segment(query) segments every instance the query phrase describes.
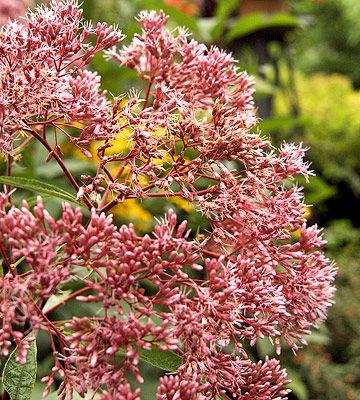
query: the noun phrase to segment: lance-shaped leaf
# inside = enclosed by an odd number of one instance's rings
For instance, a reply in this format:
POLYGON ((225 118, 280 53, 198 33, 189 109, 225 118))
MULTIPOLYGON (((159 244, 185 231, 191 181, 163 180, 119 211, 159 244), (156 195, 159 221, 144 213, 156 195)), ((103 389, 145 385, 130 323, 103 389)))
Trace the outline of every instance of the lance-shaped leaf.
MULTIPOLYGON (((140 349, 136 349, 139 354, 140 360, 155 367, 166 371, 173 372, 178 370, 182 363, 182 358, 174 352, 169 350, 160 350, 157 348, 153 348, 149 350, 140 349)), ((127 351, 123 350, 119 352, 121 356, 125 356, 127 351)))
POLYGON ((12 352, 7 361, 4 368, 2 378, 2 382, 5 389, 9 395, 11 400, 30 400, 32 391, 36 380, 37 364, 37 352, 36 341, 35 339, 30 343, 30 347, 27 354, 26 363, 22 364, 16 361, 16 359, 18 352, 18 347, 12 352))
POLYGON ((215 42, 215 40, 219 40, 224 32, 227 22, 231 16, 231 15, 239 6, 239 0, 218 0, 215 11, 216 22, 214 27, 212 31, 212 38, 215 42))
POLYGON ((62 189, 53 185, 38 180, 21 177, 16 177, 0 176, 0 183, 10 185, 14 187, 24 189, 33 192, 37 194, 46 196, 59 198, 66 201, 74 203, 79 204, 79 203, 73 195, 62 189))
POLYGON ((45 314, 46 313, 53 308, 63 303, 64 300, 67 299, 72 292, 71 290, 65 290, 55 295, 50 296, 43 308, 42 310, 45 314))
POLYGON ((178 370, 182 363, 182 359, 179 355, 172 351, 168 350, 162 351, 156 348, 153 348, 150 350, 139 349, 140 359, 146 363, 158 368, 168 371, 173 372, 178 370))
POLYGON ((271 15, 264 13, 253 13, 237 18, 230 29, 227 33, 225 37, 226 41, 231 41, 235 39, 240 37, 244 37, 253 33, 260 30, 271 28, 294 28, 298 26, 298 22, 297 18, 287 13, 283 13, 279 12, 271 15))

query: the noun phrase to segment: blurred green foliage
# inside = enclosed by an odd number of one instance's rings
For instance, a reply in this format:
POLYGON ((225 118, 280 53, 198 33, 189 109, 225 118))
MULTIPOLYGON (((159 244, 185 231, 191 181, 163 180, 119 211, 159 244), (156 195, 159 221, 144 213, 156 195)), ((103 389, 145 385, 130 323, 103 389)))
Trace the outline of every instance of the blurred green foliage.
POLYGON ((308 157, 318 177, 311 179, 310 185, 306 185, 308 202, 316 205, 321 212, 329 213, 321 216, 322 223, 335 218, 351 218, 355 224, 359 224, 359 219, 353 208, 357 202, 360 194, 360 116, 358 112, 360 105, 360 93, 352 88, 351 83, 347 77, 336 75, 317 74, 310 77, 298 72, 296 76, 296 85, 300 114, 296 118, 292 117, 288 100, 283 89, 277 89, 274 116, 271 120, 262 122, 262 129, 269 129, 278 134, 281 139, 301 141, 310 148, 308 157), (299 127, 299 131, 294 131, 294 126, 299 127))
POLYGON ((360 2, 357 0, 327 0, 321 1, 299 0, 293 0, 291 3, 295 13, 301 17, 304 26, 304 30, 297 32, 296 42, 298 54, 297 61, 301 69, 308 73, 321 71, 329 73, 339 73, 348 76, 352 82, 355 88, 360 88, 360 71, 359 67, 360 59, 360 2))
POLYGON ((288 140, 301 141, 310 148, 307 156, 317 176, 310 179, 310 183, 303 182, 307 203, 313 204, 311 222, 319 222, 325 228, 324 233, 328 241, 327 256, 335 260, 339 269, 336 284, 335 304, 330 308, 327 322, 320 327, 317 335, 309 337, 309 346, 299 351, 295 359, 290 352, 285 352, 283 362, 288 368, 290 377, 294 379, 294 393, 289 397, 301 400, 360 399, 360 263, 358 254, 360 250, 360 222, 358 208, 360 192, 360 94, 356 89, 359 77, 358 61, 360 56, 358 43, 360 3, 352 0, 328 0, 320 2, 304 1, 292 2, 305 30, 300 29, 292 37, 290 49, 295 67, 293 82, 288 79, 288 72, 280 62, 280 83, 274 91, 274 112, 271 118, 261 123, 263 130, 272 132, 276 140, 288 140), (295 97, 296 113, 293 108, 289 93, 295 97))
POLYGON ((360 265, 358 255, 360 251, 360 230, 353 227, 349 220, 337 220, 330 223, 325 232, 325 236, 328 241, 328 257, 335 258, 339 269, 337 279, 337 292, 335 296, 335 304, 331 307, 326 324, 321 327, 317 334, 309 337, 309 346, 299 351, 295 359, 289 351, 284 354, 283 364, 288 367, 290 378, 295 377, 295 382, 304 384, 293 388, 298 400, 356 400, 360 399, 360 265), (306 389, 307 394, 301 395, 301 390, 306 389))

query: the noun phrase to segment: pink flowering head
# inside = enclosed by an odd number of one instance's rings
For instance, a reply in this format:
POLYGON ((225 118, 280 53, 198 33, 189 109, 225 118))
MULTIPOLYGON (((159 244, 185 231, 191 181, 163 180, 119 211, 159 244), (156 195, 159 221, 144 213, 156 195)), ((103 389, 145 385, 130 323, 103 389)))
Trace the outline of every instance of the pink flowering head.
POLYGON ((76 0, 69 1, 52 1, 49 9, 39 5, 34 12, 29 12, 22 21, 9 23, 0 28, 0 56, 3 61, 0 66, 0 150, 4 153, 11 153, 14 141, 21 137, 20 133, 28 133, 36 123, 48 115, 52 115, 55 123, 60 124, 57 129, 62 129, 62 123, 80 123, 84 126, 76 137, 72 138, 73 142, 87 143, 94 138, 106 138, 112 136, 112 122, 111 109, 105 94, 99 91, 100 79, 96 74, 83 69, 96 53, 114 45, 122 39, 121 33, 103 23, 94 28, 82 20, 82 12, 76 0), (95 44, 89 43, 90 37, 95 44))
POLYGON ((139 16, 139 22, 142 28, 142 35, 136 35, 132 43, 119 52, 114 49, 107 51, 108 55, 123 64, 136 70, 142 79, 159 86, 158 90, 160 95, 162 90, 175 91, 177 97, 192 107, 203 107, 217 100, 222 103, 231 101, 242 110, 253 110, 252 87, 252 82, 245 73, 239 73, 231 55, 216 47, 209 48, 189 38, 189 33, 180 27, 176 35, 165 27, 169 18, 162 12, 158 13, 152 12, 142 12, 139 16))
POLYGON ((10 204, 8 192, 0 196, 0 248, 6 272, 0 279, 2 324, 0 330, 0 353, 6 357, 13 343, 19 346, 22 363, 29 344, 22 341, 26 329, 43 330, 50 336, 54 355, 54 367, 50 376, 44 378, 47 394, 58 375, 62 380, 58 392, 61 399, 71 398, 73 390, 87 397, 99 393, 103 400, 138 400, 140 389, 131 389, 128 380, 129 373, 142 384, 139 362, 154 353, 174 357, 176 361, 168 370, 173 373, 160 379, 156 399, 241 399, 276 400, 285 399, 288 392, 286 374, 275 358, 253 363, 244 344, 254 346, 260 338, 268 338, 280 353, 283 338, 294 351, 306 344, 305 337, 314 325, 324 320, 333 294, 334 266, 320 250, 325 243, 318 228, 306 225, 302 190, 291 183, 298 173, 306 177, 310 174, 302 146, 284 144, 277 150, 266 138, 252 130, 256 123, 252 79, 237 68, 231 55, 215 47, 208 48, 192 39, 182 28, 173 33, 166 28, 167 17, 162 13, 144 12, 138 17, 143 31, 129 46, 118 51, 112 47, 120 39, 119 33, 102 23, 93 28, 81 22, 81 11, 75 1, 52 2, 49 9, 41 8, 27 16, 27 26, 12 22, 1 30, 0 52, 9 62, 0 65, 0 79, 3 96, 0 100, 0 137, 3 152, 10 151, 19 130, 35 136, 56 160, 77 193, 77 200, 91 212, 85 219, 81 210, 65 203, 61 216, 56 220, 47 212, 40 198, 32 211, 25 201, 21 208, 10 204), (116 204, 132 199, 170 198, 175 195, 192 202, 208 221, 210 229, 194 236, 171 209, 159 220, 151 233, 140 237, 132 225, 117 227, 108 213, 116 204), (116 97, 112 103, 99 91, 100 77, 84 68, 96 51, 111 47, 106 54, 138 73, 145 87, 144 94, 130 93, 126 100, 116 97), (61 146, 47 141, 46 135, 57 135, 59 131, 86 153, 86 145, 94 140, 102 140, 97 150, 98 166, 94 176, 82 175, 82 184, 76 181, 62 159, 61 146), (73 316, 66 321, 51 321, 51 312, 72 299, 94 305, 98 312, 83 317, 73 316), (50 296, 61 293, 68 282, 75 282, 80 288, 57 306, 45 308, 50 296), (112 149, 114 137, 127 137, 128 145, 118 151, 112 149), (23 262, 25 272, 17 273, 16 262, 23 262), (84 41, 90 35, 96 40, 95 46, 84 41), (18 62, 12 70, 8 64, 15 58, 18 62), (230 354, 222 349, 234 348, 230 354))

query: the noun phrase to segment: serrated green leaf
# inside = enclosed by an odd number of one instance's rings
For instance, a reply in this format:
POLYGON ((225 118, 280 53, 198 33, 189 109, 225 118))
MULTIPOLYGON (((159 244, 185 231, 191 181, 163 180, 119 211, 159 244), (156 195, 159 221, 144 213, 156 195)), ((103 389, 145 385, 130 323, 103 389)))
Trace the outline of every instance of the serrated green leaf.
POLYGON ((31 191, 37 194, 41 195, 45 195, 62 199, 76 204, 80 204, 73 195, 69 193, 62 189, 55 186, 38 180, 21 177, 16 177, 0 176, 0 183, 5 184, 11 185, 11 186, 31 191))
POLYGON ((240 37, 244 37, 257 31, 269 28, 281 27, 286 28, 293 28, 298 26, 298 22, 297 18, 287 13, 275 13, 270 15, 265 13, 253 13, 237 18, 228 32, 225 37, 227 41, 230 41, 240 37))
POLYGON ((8 393, 11 400, 30 400, 32 391, 36 380, 37 364, 37 353, 36 340, 33 340, 30 344, 25 365, 21 364, 16 361, 16 357, 18 352, 17 348, 11 353, 4 367, 2 378, 3 386, 8 393))

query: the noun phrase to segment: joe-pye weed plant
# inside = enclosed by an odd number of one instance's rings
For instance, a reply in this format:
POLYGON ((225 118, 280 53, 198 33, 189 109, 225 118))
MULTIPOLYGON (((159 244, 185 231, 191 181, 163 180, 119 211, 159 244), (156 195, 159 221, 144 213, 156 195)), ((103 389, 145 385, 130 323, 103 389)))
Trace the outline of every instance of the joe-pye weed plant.
POLYGON ((304 148, 289 143, 276 148, 254 128, 257 122, 253 97, 253 82, 245 72, 239 71, 231 55, 215 47, 208 48, 192 39, 184 28, 171 31, 166 28, 167 18, 163 13, 143 12, 138 17, 142 30, 128 47, 118 48, 123 36, 118 30, 102 22, 94 26, 82 20, 82 12, 76 0, 62 0, 38 7, 19 22, 9 22, 0 29, 0 148, 7 165, 7 177, 1 177, 4 187, 0 197, 0 249, 4 271, 0 279, 0 353, 8 362, 4 369, 3 384, 12 399, 19 391, 28 399, 26 389, 13 388, 20 367, 30 376, 29 388, 35 378, 34 365, 36 334, 43 330, 49 337, 53 353, 53 367, 50 375, 42 379, 46 384, 45 397, 52 391, 54 381, 61 382, 57 392, 60 399, 72 399, 74 392, 88 399, 137 400, 141 391, 129 385, 130 374, 140 383, 144 382, 138 367, 139 359, 168 371, 160 380, 156 399, 231 399, 252 400, 285 399, 288 392, 286 373, 275 358, 253 363, 243 344, 255 345, 259 338, 269 337, 279 354, 285 341, 295 350, 304 345, 313 325, 324 320, 333 292, 334 266, 319 249, 325 244, 318 228, 306 225, 302 192, 292 178, 298 174, 308 177, 309 167, 303 160, 304 148), (193 203, 211 224, 211 231, 194 235, 171 209, 149 235, 139 236, 133 226, 115 226, 110 215, 113 206, 128 199, 166 198, 180 196, 193 203), (48 151, 47 160, 54 159, 73 188, 75 195, 34 181, 11 176, 13 162, 22 163, 19 154, 35 139, 48 151), (112 98, 100 90, 100 76, 85 69, 95 54, 103 51, 108 60, 136 70, 145 90, 112 98), (87 145, 98 142, 96 173, 92 176, 83 174, 80 182, 74 178, 63 157, 64 138, 90 157, 87 145), (24 200, 21 207, 12 203, 13 185, 79 202, 77 209, 64 201, 62 215, 55 220, 46 209, 40 196, 33 208, 24 200), (66 321, 55 321, 53 311, 73 299, 98 305, 96 314, 83 317, 74 316, 66 321), (130 145, 120 154, 107 153, 115 139, 126 134, 130 145), (64 296, 63 287, 75 280, 80 288, 64 296))

